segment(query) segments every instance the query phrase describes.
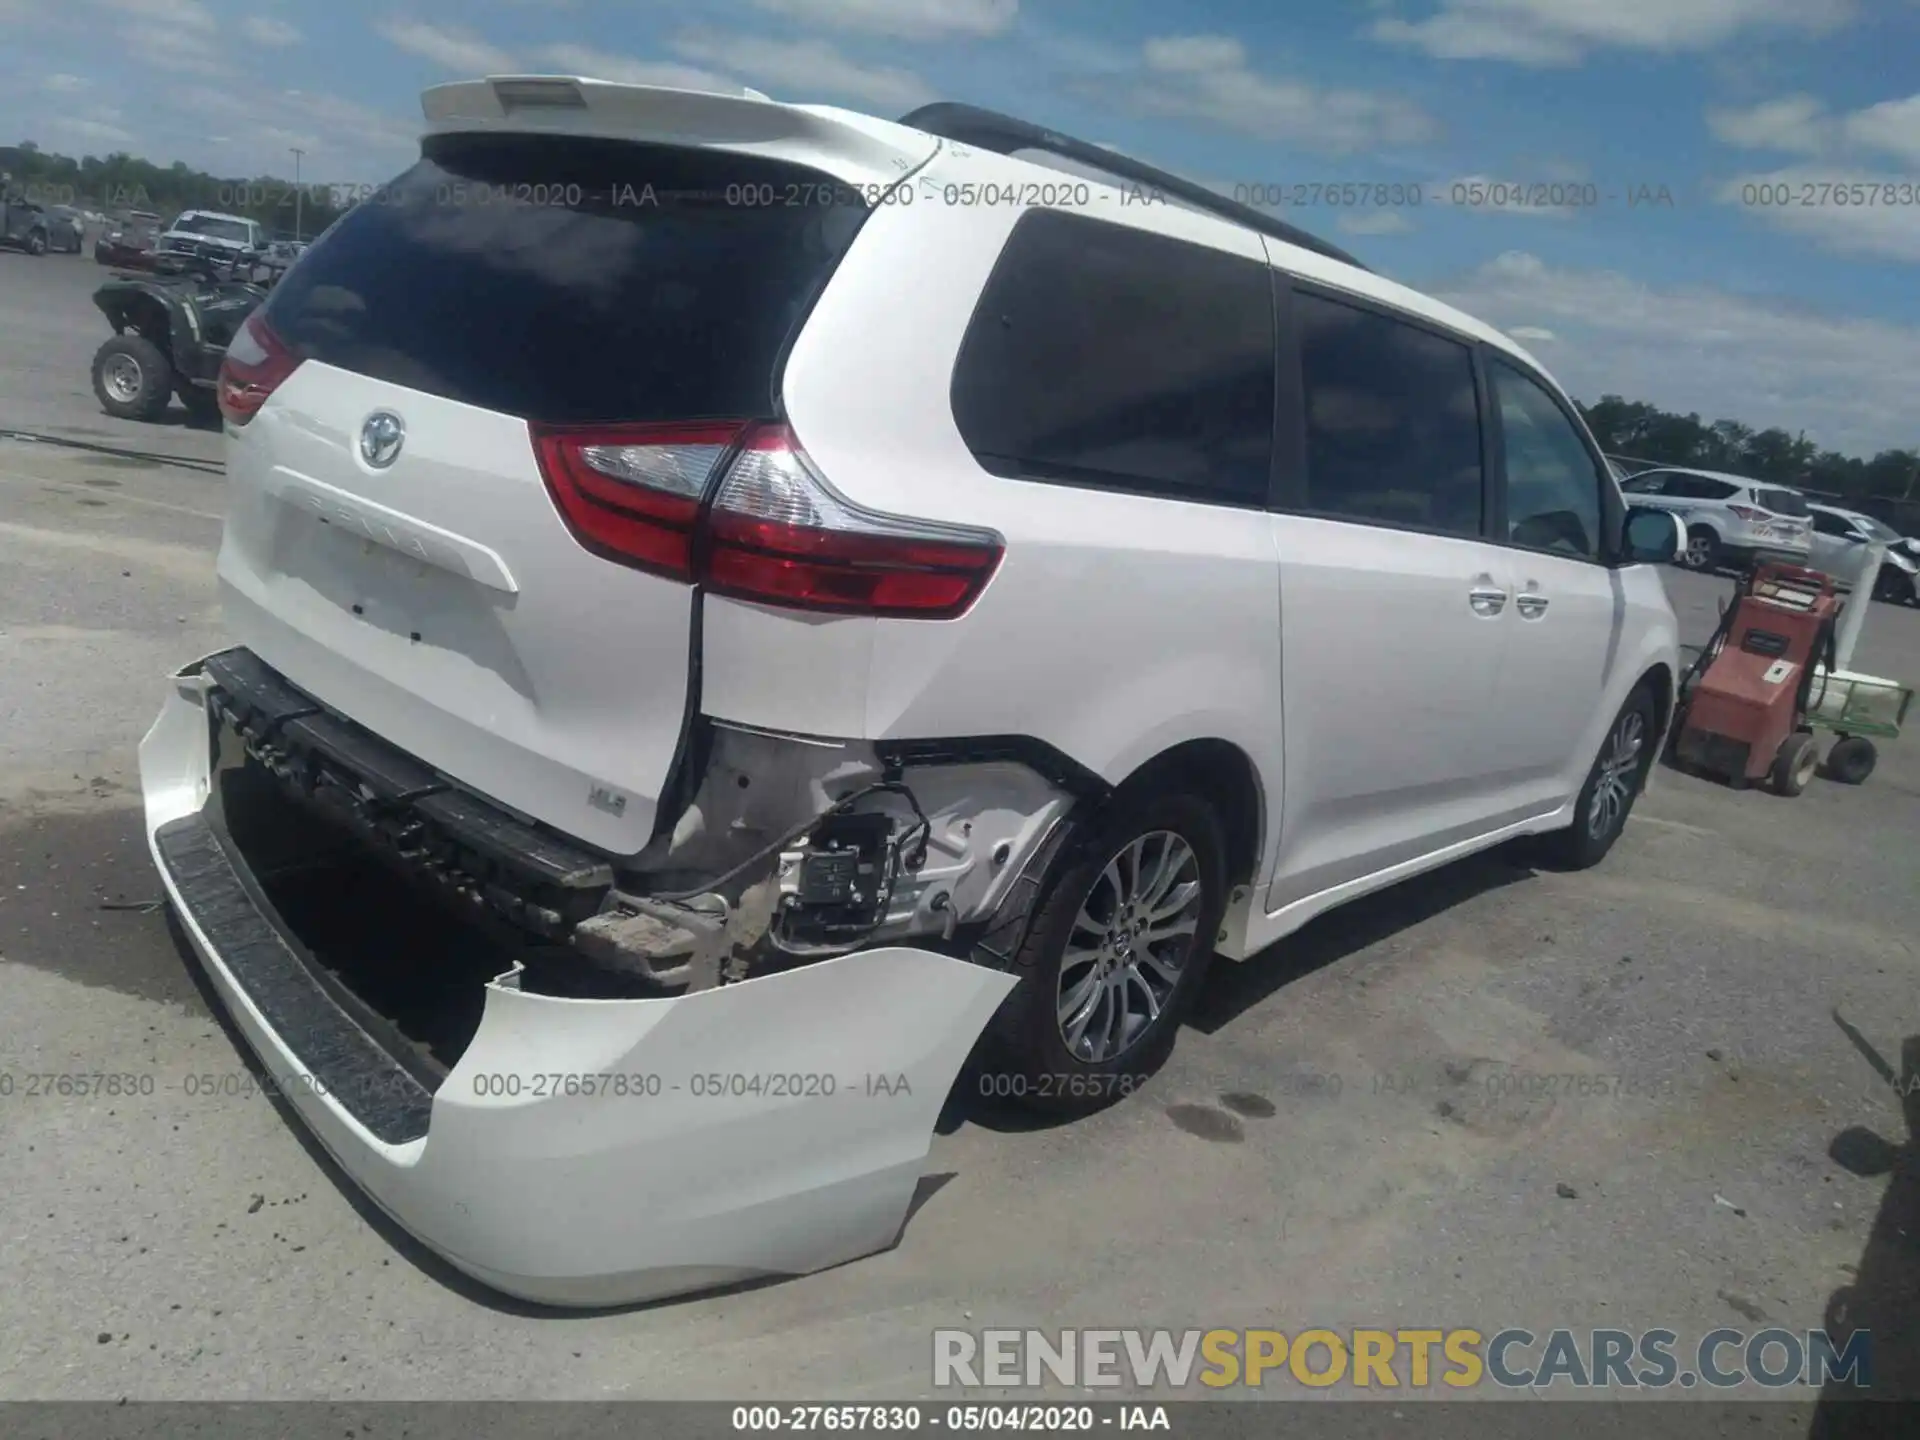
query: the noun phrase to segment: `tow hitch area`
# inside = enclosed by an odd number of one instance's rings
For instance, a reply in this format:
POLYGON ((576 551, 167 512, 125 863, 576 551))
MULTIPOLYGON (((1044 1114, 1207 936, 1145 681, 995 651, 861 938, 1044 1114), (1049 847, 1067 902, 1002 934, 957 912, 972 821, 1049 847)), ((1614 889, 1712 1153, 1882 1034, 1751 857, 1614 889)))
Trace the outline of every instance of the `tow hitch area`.
MULTIPOLYGON (((851 814, 813 834, 694 844, 696 824, 662 853, 676 865, 724 854, 759 901, 728 885, 701 885, 693 896, 625 905, 599 857, 566 848, 530 824, 513 834, 480 801, 362 750, 334 716, 256 688, 249 701, 219 656, 180 671, 139 753, 149 842, 171 902, 219 994, 273 1081, 346 1172, 402 1226, 466 1274, 517 1297, 568 1307, 632 1303, 759 1277, 806 1273, 888 1248, 904 1226, 940 1109, 979 1033, 1015 982, 1004 972, 884 937, 889 921, 1005 890, 1016 867, 940 851, 960 830, 936 808, 898 826, 922 867, 910 881, 876 819, 851 814), (733 956, 753 931, 792 951, 879 931, 880 947, 774 965, 660 994, 676 945, 686 958, 733 956), (312 821, 334 848, 305 837, 306 806, 259 815, 273 759, 333 791, 312 821), (653 979, 597 963, 578 930, 615 931, 656 924, 643 946, 653 979), (402 901, 421 907, 422 845, 443 874, 431 921, 405 918, 402 901), (664 945, 662 933, 687 906, 713 924, 664 945), (423 788, 446 798, 426 831, 407 830, 423 788), (379 917, 362 943, 340 943, 353 916, 379 917), (261 699, 293 708, 262 724, 261 699)), ((1001 831, 1040 827, 1043 815, 1008 813, 986 842, 1007 859, 1001 831)))

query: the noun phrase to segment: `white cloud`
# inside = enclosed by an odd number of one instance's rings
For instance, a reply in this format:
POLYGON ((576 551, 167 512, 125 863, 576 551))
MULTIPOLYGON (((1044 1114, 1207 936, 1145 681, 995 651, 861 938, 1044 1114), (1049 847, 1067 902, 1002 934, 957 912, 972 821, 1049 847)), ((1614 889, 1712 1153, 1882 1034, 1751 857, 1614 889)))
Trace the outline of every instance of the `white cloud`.
POLYGON ((1526 343, 1545 343, 1554 341, 1557 337, 1553 331, 1542 327, 1521 325, 1512 327, 1507 333, 1514 339, 1526 343))
POLYGON ((671 48, 683 57, 703 66, 723 66, 767 86, 776 99, 803 102, 827 95, 846 98, 885 112, 902 112, 937 98, 936 92, 919 76, 901 68, 860 65, 821 41, 784 42, 750 35, 692 32, 676 37, 671 48))
POLYGON ((1710 49, 1746 32, 1780 28, 1818 34, 1844 23, 1854 14, 1854 0, 1439 0, 1439 9, 1423 20, 1380 19, 1368 28, 1377 40, 1418 49, 1440 59, 1492 59, 1536 66, 1576 64, 1589 49, 1618 48, 1667 53, 1710 49))
POLYGON ((242 33, 254 43, 272 48, 282 48, 299 43, 303 38, 301 31, 289 22, 272 17, 250 16, 242 24, 242 33))
POLYGON ((1920 93, 1904 99, 1882 102, 1848 116, 1845 122, 1846 137, 1855 144, 1893 156, 1920 169, 1920 93))
POLYGON ((1378 236, 1410 232, 1414 226, 1403 214, 1393 210, 1377 209, 1369 211, 1347 211, 1340 214, 1336 221, 1337 227, 1345 233, 1362 236, 1378 236))
POLYGON ((203 35, 215 33, 218 27, 212 11, 199 0, 91 0, 92 6, 156 25, 190 30, 203 35))
POLYGON ((1806 157, 1775 170, 1737 175, 1718 186, 1716 198, 1779 230, 1799 235, 1835 252, 1920 263, 1920 206, 1911 203, 1920 184, 1920 95, 1881 102, 1845 115, 1831 115, 1818 98, 1794 93, 1741 111, 1708 111, 1707 123, 1715 139, 1740 148, 1773 150, 1806 157), (1887 169, 1886 158, 1903 168, 1887 169))
POLYGON ((575 44, 557 44, 544 47, 540 53, 542 59, 566 73, 582 77, 630 84, 653 85, 679 89, 736 92, 743 88, 741 83, 715 71, 669 62, 651 62, 575 44))
POLYGON ((1553 268, 1529 253, 1510 252, 1434 292, 1445 300, 1515 334, 1518 326, 1551 329, 1556 337, 1555 374, 1589 404, 1607 391, 1712 418, 1734 418, 1753 425, 1803 429, 1822 446, 1860 455, 1920 442, 1920 419, 1912 404, 1912 376, 1920 371, 1920 328, 1871 319, 1828 316, 1704 286, 1656 288, 1617 273, 1553 268))
POLYGON ((874 34, 897 39, 921 41, 954 38, 987 38, 1005 33, 1014 23, 1019 11, 1019 0, 754 0, 758 9, 816 26, 874 34))
POLYGON ((1739 175, 1721 184, 1715 197, 1723 203, 1737 206, 1778 229, 1808 238, 1837 252, 1920 264, 1920 204, 1914 203, 1920 176, 1799 164, 1768 172, 1739 175))
POLYGON ((228 75, 230 67, 213 42, 212 36, 166 23, 139 23, 118 31, 117 36, 126 50, 144 65, 179 73, 215 76, 228 75))
MULTIPOLYGON (((122 126, 115 123, 111 119, 76 116, 56 116, 46 121, 46 128, 56 136, 68 136, 85 146, 107 145, 121 147, 132 145, 136 137, 122 126)), ((117 112, 107 112, 117 119, 117 112)))
POLYGON ((1812 155, 1822 152, 1834 142, 1837 126, 1825 112, 1822 102, 1811 95, 1793 93, 1743 109, 1710 109, 1706 115, 1709 132, 1720 142, 1740 148, 1771 150, 1812 155))
POLYGON ((516 72, 521 67, 510 53, 463 29, 438 25, 411 19, 390 19, 376 25, 377 32, 398 48, 426 59, 448 70, 472 77, 516 72))
POLYGON ((65 73, 52 73, 42 78, 42 89, 52 93, 73 93, 86 89, 91 82, 84 77, 65 73))
POLYGON ((1326 153, 1341 154, 1374 147, 1422 143, 1437 133, 1437 124, 1417 103, 1383 92, 1320 88, 1308 82, 1264 76, 1249 67, 1243 44, 1231 37, 1212 34, 1150 38, 1141 51, 1145 72, 1139 79, 1103 80, 1091 93, 1103 98, 1115 97, 1151 114, 1194 120, 1225 130, 1326 153))

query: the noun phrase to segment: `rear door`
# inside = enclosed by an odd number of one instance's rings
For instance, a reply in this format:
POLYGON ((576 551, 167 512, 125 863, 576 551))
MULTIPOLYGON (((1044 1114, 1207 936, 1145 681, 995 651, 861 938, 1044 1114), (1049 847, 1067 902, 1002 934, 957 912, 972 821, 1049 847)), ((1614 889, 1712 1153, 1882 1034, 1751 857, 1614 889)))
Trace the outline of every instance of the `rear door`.
POLYGON ((1482 537, 1485 473, 1473 350, 1459 339, 1399 315, 1296 285, 1281 315, 1283 394, 1294 397, 1283 417, 1289 473, 1274 528, 1281 569, 1286 774, 1283 845, 1268 900, 1269 912, 1496 829, 1503 803, 1499 778, 1509 737, 1494 701, 1504 649, 1514 627, 1508 553, 1482 537))
POLYGON ((1611 478, 1599 454, 1588 446, 1568 406, 1539 379, 1489 353, 1487 367, 1497 427, 1495 529, 1507 548, 1516 583, 1510 644, 1495 709, 1504 737, 1503 779, 1517 808, 1536 813, 1556 808, 1582 784, 1601 731, 1612 717, 1603 713, 1625 613, 1625 596, 1608 562, 1611 478))
POLYGON ((724 423, 773 417, 782 353, 867 213, 855 193, 800 180, 813 173, 764 159, 568 136, 448 135, 429 140, 421 163, 335 224, 274 289, 262 319, 300 362, 248 424, 231 427, 231 512, 219 563, 230 626, 243 643, 315 696, 472 789, 586 842, 627 854, 647 843, 688 712, 696 601, 691 585, 576 540, 549 493, 528 425, 581 427, 609 449, 596 483, 619 509, 626 441, 649 440, 644 463, 695 498, 719 457, 724 423), (742 202, 800 193, 807 203, 742 202), (692 427, 662 440, 652 425, 692 427))

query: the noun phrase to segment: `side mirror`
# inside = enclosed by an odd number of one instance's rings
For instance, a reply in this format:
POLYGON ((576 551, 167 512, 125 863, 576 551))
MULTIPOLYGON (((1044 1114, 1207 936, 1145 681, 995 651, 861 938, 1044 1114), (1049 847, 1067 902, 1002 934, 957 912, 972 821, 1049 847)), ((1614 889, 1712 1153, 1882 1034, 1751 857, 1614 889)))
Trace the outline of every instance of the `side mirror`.
POLYGON ((1627 513, 1623 539, 1626 558, 1635 563, 1669 563, 1675 561, 1685 549, 1686 539, 1684 529, 1677 516, 1668 511, 1647 507, 1630 507, 1627 513))

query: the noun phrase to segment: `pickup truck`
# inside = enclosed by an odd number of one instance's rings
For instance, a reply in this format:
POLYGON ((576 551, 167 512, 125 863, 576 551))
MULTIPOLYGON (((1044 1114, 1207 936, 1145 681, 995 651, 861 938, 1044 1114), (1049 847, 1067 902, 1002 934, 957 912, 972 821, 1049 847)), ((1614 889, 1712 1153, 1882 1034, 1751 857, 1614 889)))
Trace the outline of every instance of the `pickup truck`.
POLYGON ((46 254, 49 242, 50 223, 44 208, 37 203, 26 199, 18 190, 0 191, 0 245, 15 246, 34 256, 46 254))

